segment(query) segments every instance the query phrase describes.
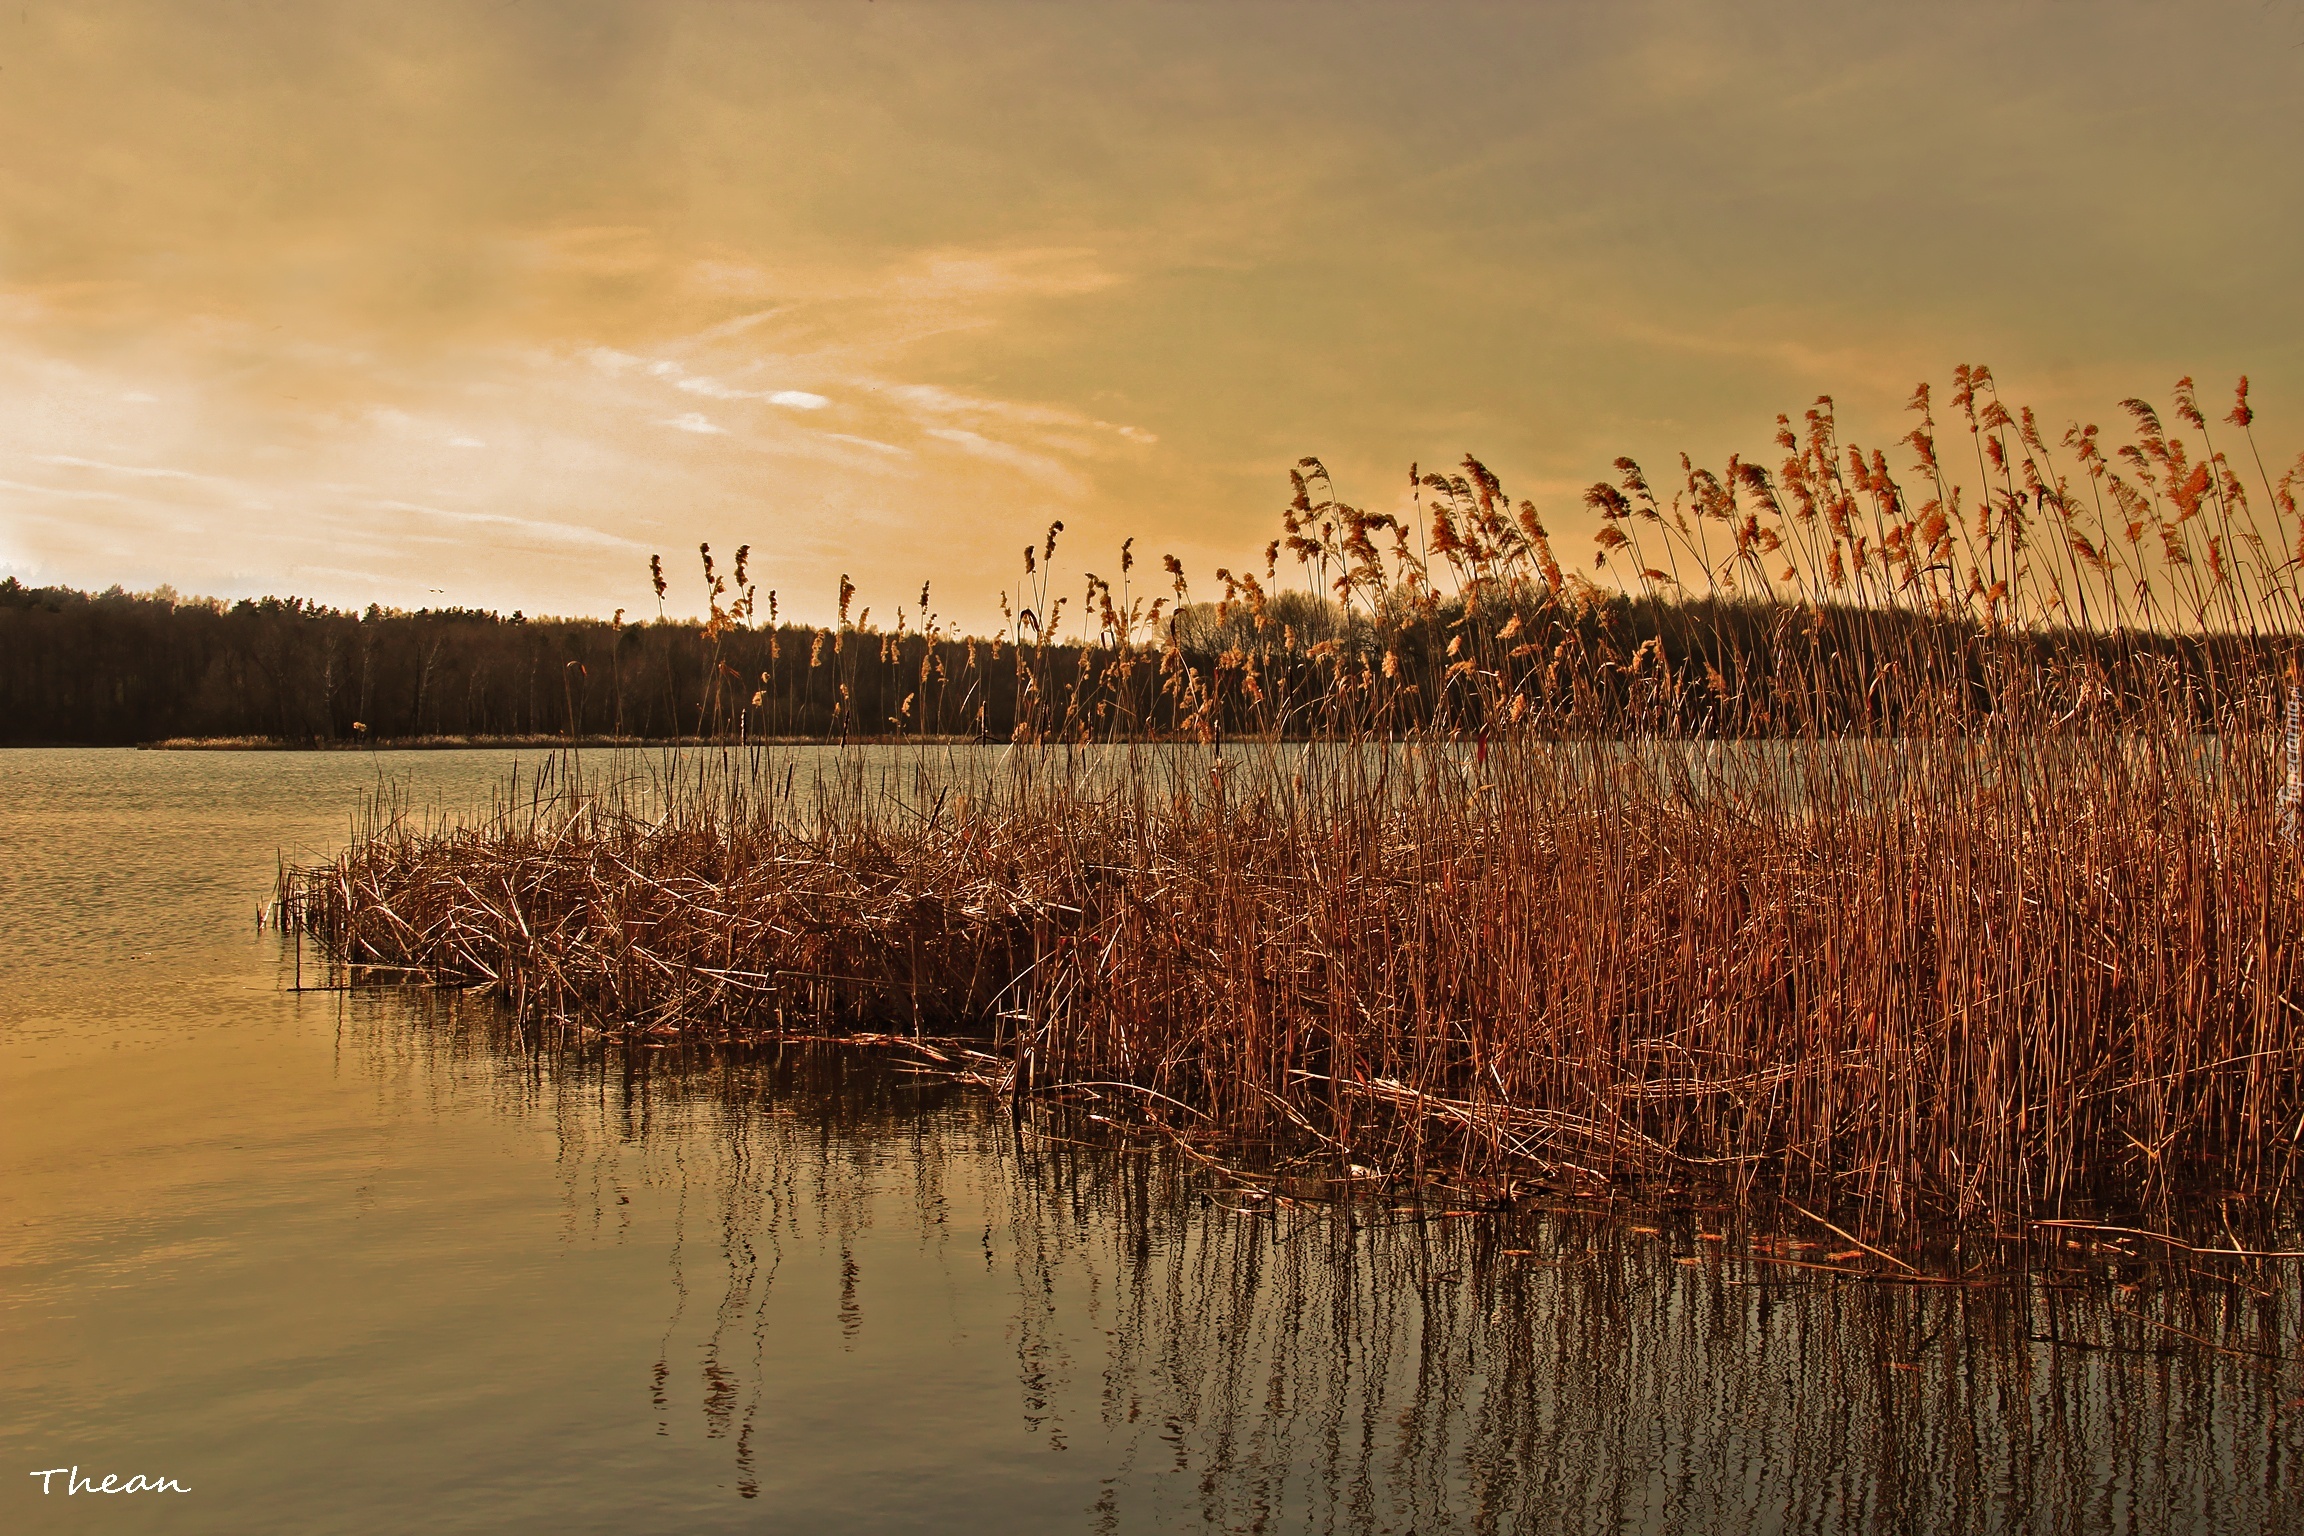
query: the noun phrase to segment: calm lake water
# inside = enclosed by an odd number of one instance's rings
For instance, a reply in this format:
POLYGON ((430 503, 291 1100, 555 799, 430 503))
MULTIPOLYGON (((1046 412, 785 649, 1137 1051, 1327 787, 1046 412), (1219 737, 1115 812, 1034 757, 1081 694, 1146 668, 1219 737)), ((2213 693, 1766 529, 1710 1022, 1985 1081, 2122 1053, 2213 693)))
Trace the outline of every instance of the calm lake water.
POLYGON ((332 849, 381 767, 421 806, 476 807, 507 779, 509 753, 327 755, 17 751, 0 754, 0 1525, 16 1531, 1519 1531, 2291 1531, 2304 1527, 2304 1402, 2293 1269, 2226 1264, 2180 1290, 2107 1251, 2007 1284, 1968 1288, 1867 1284, 1753 1259, 1716 1217, 1561 1210, 1488 1217, 1255 1202, 1175 1156, 1116 1144, 856 1053, 539 1053, 477 999, 291 991, 296 963, 254 920, 277 861, 332 849), (184 1495, 43 1494, 31 1472, 173 1477, 184 1495))

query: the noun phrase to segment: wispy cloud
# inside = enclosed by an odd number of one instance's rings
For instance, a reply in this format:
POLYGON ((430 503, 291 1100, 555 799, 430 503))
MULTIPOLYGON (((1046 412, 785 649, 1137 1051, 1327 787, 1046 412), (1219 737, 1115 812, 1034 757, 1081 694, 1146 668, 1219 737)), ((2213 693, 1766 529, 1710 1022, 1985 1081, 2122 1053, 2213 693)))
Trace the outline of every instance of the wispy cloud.
POLYGON ((1085 487, 1079 476, 1067 465, 1049 456, 963 428, 937 427, 926 429, 927 435, 954 444, 970 454, 1021 472, 1071 494, 1083 493, 1085 487))
MULTIPOLYGON (((880 383, 872 386, 916 412, 937 417, 957 417, 999 421, 1022 426, 1109 433, 1140 444, 1150 445, 1159 441, 1155 433, 1130 425, 1117 424, 1065 407, 966 394, 937 385, 880 383)), ((1061 445, 1062 440, 1051 440, 1051 446, 1061 445)))
POLYGON ((1905 325, 1879 324, 1861 345, 1819 346, 1789 334, 1785 316, 1746 314, 1724 321, 1674 326, 1644 315, 1622 314, 1602 318, 1609 330, 1627 341, 1682 355, 1723 359, 1787 373, 1845 391, 1864 385, 1888 397, 1902 397, 1927 369, 1928 344, 1905 325))
POLYGON ((914 456, 912 450, 890 443, 851 434, 835 432, 824 432, 823 436, 828 439, 870 449, 888 455, 909 458, 914 456))
POLYGON ((60 499, 128 503, 135 499, 116 492, 79 488, 69 488, 36 484, 0 478, 0 489, 15 491, 60 499))
POLYGON ((997 298, 1070 297, 1108 289, 1122 280, 1094 250, 1080 247, 1051 247, 1016 250, 934 250, 922 253, 890 280, 891 290, 906 297, 979 300, 997 298))
POLYGON ((707 328, 698 334, 696 340, 708 342, 723 341, 745 333, 785 312, 786 306, 776 306, 747 313, 707 328))
POLYGON ((688 412, 676 417, 664 419, 659 424, 672 427, 690 433, 708 435, 725 435, 727 430, 697 412, 688 412))
POLYGON ((395 499, 379 499, 371 504, 380 509, 399 511, 461 524, 507 528, 532 537, 557 543, 638 550, 646 547, 638 542, 606 531, 569 523, 522 518, 504 514, 452 509, 395 499))
POLYGON ((759 400, 783 407, 805 410, 821 410, 833 403, 826 396, 796 389, 750 390, 730 386, 702 374, 680 378, 676 386, 682 391, 720 400, 759 400))
POLYGON ((213 478, 188 471, 165 467, 124 465, 69 455, 53 454, 36 456, 37 462, 60 466, 89 469, 132 477, 192 481, 204 481, 213 478))

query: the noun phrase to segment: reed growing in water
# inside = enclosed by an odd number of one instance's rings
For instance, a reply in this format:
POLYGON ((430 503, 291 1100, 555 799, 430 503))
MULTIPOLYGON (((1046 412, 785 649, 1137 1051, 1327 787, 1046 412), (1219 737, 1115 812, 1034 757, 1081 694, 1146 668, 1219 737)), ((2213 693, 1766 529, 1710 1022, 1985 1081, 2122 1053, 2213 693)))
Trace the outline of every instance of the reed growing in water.
MULTIPOLYGON (((1924 387, 1914 396, 1913 488, 1838 435, 1828 400, 1779 431, 1782 467, 1688 468, 1667 497, 1629 459, 1586 495, 1614 592, 1562 567, 1540 515, 1479 465, 1413 479, 1414 499, 1392 514, 1346 506, 1308 459, 1262 577, 1217 573, 1225 595, 1193 632, 1161 600, 1090 575, 1083 642, 1065 648, 1045 569, 1058 531, 1029 551, 1008 634, 969 650, 970 664, 1013 669, 1020 723, 1003 757, 920 746, 895 782, 856 753, 822 762, 776 746, 664 761, 645 782, 560 766, 519 805, 473 825, 422 826, 385 807, 337 861, 283 877, 282 913, 344 960, 501 987, 524 1012, 594 1030, 651 1034, 893 1028, 977 1033, 979 1074, 1014 1092, 1083 1084, 1187 1135, 1287 1143, 1362 1170, 1588 1184, 1661 1175, 1861 1204, 1874 1219, 2017 1217, 2094 1199, 2159 1202, 2189 1188, 2279 1198, 2304 1124, 2296 771, 2300 463, 2275 481, 2255 455, 2245 380, 2227 419, 2248 449, 2228 459, 2185 380, 2175 398, 2190 444, 2134 401, 2135 440, 2107 454, 2093 425, 2049 445, 2030 413, 2005 410, 1985 369, 1959 369, 1950 403, 1981 489, 1956 482, 1924 387), (1301 562, 1318 598, 1277 594, 1282 554, 1301 562)), ((813 665, 888 639, 847 625, 819 636, 813 665)))

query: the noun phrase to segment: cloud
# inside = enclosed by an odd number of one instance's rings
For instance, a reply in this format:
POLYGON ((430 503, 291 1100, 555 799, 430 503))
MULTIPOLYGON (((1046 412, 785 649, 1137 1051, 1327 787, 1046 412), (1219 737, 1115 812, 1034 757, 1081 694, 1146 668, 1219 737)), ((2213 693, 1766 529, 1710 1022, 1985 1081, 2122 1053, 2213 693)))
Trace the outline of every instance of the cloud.
POLYGON ((939 414, 993 415, 1013 420, 1075 425, 1082 419, 1076 413, 1055 408, 1027 406, 996 399, 967 395, 940 386, 927 384, 884 384, 879 386, 887 394, 918 409, 939 414))
POLYGON ((707 328, 697 334, 695 340, 706 341, 725 340, 741 334, 782 313, 787 306, 776 306, 748 313, 707 328))
POLYGON ((675 417, 662 420, 659 424, 696 434, 725 435, 726 429, 717 425, 700 413, 691 412, 675 417))
POLYGON ((707 376, 695 375, 680 379, 675 386, 685 392, 723 400, 753 399, 785 407, 807 410, 823 409, 832 403, 828 397, 805 391, 788 389, 769 391, 744 390, 723 384, 707 376))
POLYGON ((1068 297, 1097 292, 1120 283, 1120 276, 1103 265, 1097 253, 1087 248, 1061 247, 1002 251, 942 250, 922 253, 891 279, 894 290, 911 298, 976 300, 1022 297, 1068 297))
POLYGON ((401 511, 469 525, 502 527, 558 543, 641 550, 646 546, 618 535, 580 525, 516 517, 504 514, 463 511, 398 500, 382 499, 371 504, 381 509, 401 511))
POLYGON ((909 458, 914 456, 912 450, 871 438, 836 432, 824 432, 823 436, 828 439, 851 444, 891 455, 909 458))
POLYGON ((448 439, 449 446, 461 448, 483 448, 488 445, 482 440, 466 436, 458 436, 448 439))
POLYGON ((187 471, 162 467, 120 465, 107 462, 68 455, 39 455, 36 461, 54 465, 90 469, 135 477, 199 481, 212 478, 187 471))
POLYGON ((1084 489, 1076 475, 1064 464, 1045 455, 965 429, 941 427, 926 429, 928 435, 954 444, 972 455, 1019 471, 1076 494, 1084 489))
POLYGON ((128 502, 133 498, 114 492, 84 489, 73 489, 35 484, 0 478, 0 489, 10 490, 72 500, 128 502))
POLYGON ((1925 369, 1929 343, 1916 328, 1893 322, 1875 322, 1871 335, 1863 345, 1819 346, 1788 334, 1788 318, 1755 311, 1724 320, 1674 326, 1646 316, 1617 315, 1602 321, 1612 333, 1634 343, 1684 355, 1716 358, 1787 371, 1797 378, 1817 381, 1846 393, 1861 383, 1889 399, 1904 397, 1925 369))
MULTIPOLYGON (((1068 408, 968 395, 932 384, 882 384, 872 386, 921 412, 941 416, 989 418, 1024 426, 1109 432, 1133 442, 1149 444, 1159 441, 1156 435, 1138 427, 1111 423, 1068 408)), ((1049 446, 1064 446, 1075 452, 1087 451, 1083 445, 1053 439, 1049 446)))

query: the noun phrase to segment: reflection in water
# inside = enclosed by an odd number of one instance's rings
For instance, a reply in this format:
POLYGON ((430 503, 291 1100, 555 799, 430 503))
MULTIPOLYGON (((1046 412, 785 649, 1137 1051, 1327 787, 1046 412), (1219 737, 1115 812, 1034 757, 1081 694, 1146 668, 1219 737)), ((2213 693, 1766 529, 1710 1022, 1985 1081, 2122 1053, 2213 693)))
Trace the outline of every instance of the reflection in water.
POLYGON ((1177 1155, 1083 1135, 1084 1123, 1028 1117, 938 1079, 845 1051, 563 1053, 529 1048, 483 1005, 361 996, 346 1015, 355 1051, 381 1074, 451 1058, 470 1070, 421 1077, 490 1083, 502 1113, 549 1118, 558 1130, 568 1238, 630 1235, 636 1202, 671 1212, 664 1324, 647 1391, 665 1435, 695 1424, 727 1446, 741 1495, 760 1493, 764 1447, 805 1457, 804 1409, 779 1395, 779 1360, 809 1338, 850 1354, 884 1334, 918 1353, 922 1432, 972 1416, 1003 1416, 1048 1450, 1103 1459, 1089 1528, 1393 1531, 2289 1530, 2302 1521, 2298 1279, 2293 1268, 2224 1262, 2213 1275, 2078 1246, 2023 1280, 1974 1286, 1864 1283, 1759 1257, 1770 1241, 1690 1212, 1646 1218, 1562 1208, 1474 1218, 1365 1202, 1343 1207, 1254 1199, 1177 1155), (971 1297, 992 1302, 1013 1353, 1013 1382, 990 1402, 937 1375, 937 1340, 960 1328, 971 1297))

